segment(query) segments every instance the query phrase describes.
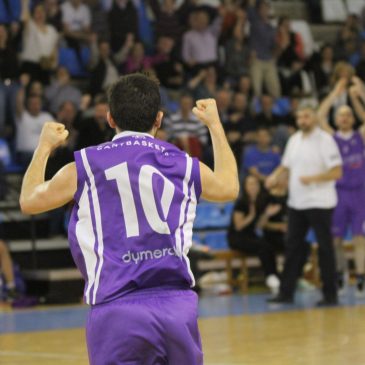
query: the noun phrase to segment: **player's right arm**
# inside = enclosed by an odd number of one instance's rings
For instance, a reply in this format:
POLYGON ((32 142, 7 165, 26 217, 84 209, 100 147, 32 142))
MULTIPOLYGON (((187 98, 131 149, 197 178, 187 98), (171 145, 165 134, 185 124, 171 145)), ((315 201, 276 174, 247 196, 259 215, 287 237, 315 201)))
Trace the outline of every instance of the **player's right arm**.
POLYGON ((219 116, 215 100, 213 99, 206 99, 202 100, 198 100, 195 107, 193 109, 193 113, 208 127, 212 140, 214 159, 214 171, 203 163, 200 163, 200 170, 202 190, 202 198, 209 201, 218 202, 222 202, 234 200, 237 198, 239 191, 239 184, 237 167, 237 163, 228 142, 222 125, 219 116))
POLYGON ((62 206, 72 200, 77 188, 77 173, 75 163, 71 163, 62 168, 51 180, 45 182, 45 171, 48 158, 53 150, 62 144, 66 140, 68 133, 63 124, 52 122, 47 122, 43 127, 38 146, 34 153, 33 158, 24 176, 20 197, 20 206, 23 213, 28 214, 36 214, 48 211, 62 206))
POLYGON ((334 131, 330 125, 328 121, 329 115, 330 110, 334 103, 337 97, 343 93, 346 89, 348 81, 346 77, 339 79, 331 93, 329 93, 327 97, 322 101, 318 109, 317 115, 319 122, 321 128, 327 132, 333 135, 334 131))

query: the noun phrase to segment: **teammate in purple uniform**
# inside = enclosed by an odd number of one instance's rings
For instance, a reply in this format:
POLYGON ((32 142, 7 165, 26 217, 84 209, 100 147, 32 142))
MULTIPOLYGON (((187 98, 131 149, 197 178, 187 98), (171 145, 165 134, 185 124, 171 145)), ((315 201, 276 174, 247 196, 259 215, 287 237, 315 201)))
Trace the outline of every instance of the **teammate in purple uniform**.
POLYGON ((74 199, 75 203, 69 227, 70 247, 75 261, 85 280, 84 299, 91 307, 87 323, 86 333, 90 363, 94 365, 114 364, 119 365, 187 364, 196 365, 204 363, 197 323, 197 296, 191 289, 194 283, 187 256, 192 240, 192 229, 196 205, 200 197, 212 201, 228 201, 237 198, 239 187, 236 164, 220 122, 215 101, 211 99, 198 101, 192 112, 209 128, 212 140, 215 160, 214 171, 170 144, 153 138, 162 122, 163 113, 159 110, 160 100, 158 83, 145 75, 135 74, 122 77, 110 90, 108 122, 118 132, 112 141, 76 152, 74 162, 61 169, 52 180, 44 182, 44 170, 51 151, 64 142, 68 134, 63 125, 53 122, 45 124, 31 163, 24 177, 20 200, 22 211, 28 214, 36 214, 61 206, 74 199))
MULTIPOLYGON (((318 111, 321 122, 322 128, 326 130, 333 135, 338 146, 343 160, 343 175, 341 179, 337 181, 336 187, 338 196, 338 204, 335 210, 333 218, 333 232, 336 251, 338 278, 338 283, 339 289, 343 288, 344 283, 345 257, 344 259, 343 241, 349 228, 351 229, 352 237, 355 248, 355 262, 357 278, 357 289, 356 294, 359 296, 365 296, 365 190, 365 126, 363 125, 357 130, 354 129, 354 115, 352 110, 348 105, 343 105, 337 108, 335 116, 336 132, 332 129, 328 122, 328 113, 338 96, 343 94, 347 87, 348 79, 340 79, 334 89, 321 104, 318 111)), ((363 93, 364 85, 356 76, 353 80, 354 85, 349 88, 350 97, 356 112, 363 121, 364 109, 359 101, 359 96, 363 93)))

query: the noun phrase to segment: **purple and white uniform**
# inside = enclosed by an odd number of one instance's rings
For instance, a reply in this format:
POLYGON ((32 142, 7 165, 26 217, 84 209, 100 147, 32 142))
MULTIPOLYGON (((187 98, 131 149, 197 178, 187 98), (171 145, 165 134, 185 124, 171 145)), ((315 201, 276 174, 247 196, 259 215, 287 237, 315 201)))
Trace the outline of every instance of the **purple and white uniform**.
POLYGON ((341 179, 337 181, 336 187, 338 196, 338 204, 335 210, 333 218, 333 233, 335 237, 345 237, 348 228, 350 227, 353 236, 364 235, 365 233, 365 155, 365 145, 361 134, 357 130, 347 137, 346 137, 337 132, 334 137, 340 151, 343 162, 343 175, 341 179))
POLYGON ((199 161, 190 157, 171 144, 155 139, 149 133, 123 132, 114 137, 113 141, 75 152, 78 181, 75 203, 69 226, 69 238, 72 255, 85 280, 84 298, 86 303, 92 306, 87 326, 87 338, 90 361, 92 365, 111 364, 202 364, 202 356, 199 333, 197 327, 197 297, 190 289, 195 284, 187 256, 192 243, 192 230, 196 207, 201 191, 199 161))

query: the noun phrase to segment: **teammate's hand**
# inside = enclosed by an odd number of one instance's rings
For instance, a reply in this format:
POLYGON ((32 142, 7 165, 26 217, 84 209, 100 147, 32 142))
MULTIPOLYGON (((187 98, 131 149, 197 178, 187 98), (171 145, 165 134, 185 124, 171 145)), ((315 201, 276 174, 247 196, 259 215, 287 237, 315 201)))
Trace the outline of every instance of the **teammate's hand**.
POLYGON ((220 119, 216 103, 217 102, 213 99, 203 99, 197 101, 195 106, 192 110, 195 116, 209 128, 215 125, 220 124, 220 119))
POLYGON ((46 148, 52 151, 61 145, 65 142, 68 136, 69 132, 65 129, 65 125, 60 123, 54 122, 46 122, 43 128, 41 133, 39 142, 39 146, 46 148))

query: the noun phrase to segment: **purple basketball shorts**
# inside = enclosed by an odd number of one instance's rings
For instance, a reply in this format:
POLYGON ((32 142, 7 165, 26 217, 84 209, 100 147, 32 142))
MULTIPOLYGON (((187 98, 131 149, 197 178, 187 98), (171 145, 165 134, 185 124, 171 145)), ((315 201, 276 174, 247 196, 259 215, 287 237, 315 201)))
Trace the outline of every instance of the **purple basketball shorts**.
POLYGON ((361 188, 352 190, 339 189, 337 190, 338 196, 338 203, 335 209, 333 217, 332 232, 335 237, 345 238, 348 229, 350 228, 352 236, 365 236, 365 190, 361 188))
POLYGON ((108 303, 96 305, 90 308, 86 329, 87 342, 90 364, 96 365, 203 365, 203 355, 197 321, 198 299, 196 293, 190 290, 175 290, 149 289, 138 291, 108 303))

